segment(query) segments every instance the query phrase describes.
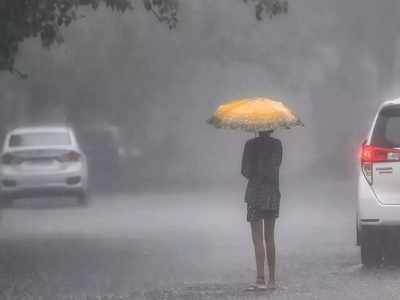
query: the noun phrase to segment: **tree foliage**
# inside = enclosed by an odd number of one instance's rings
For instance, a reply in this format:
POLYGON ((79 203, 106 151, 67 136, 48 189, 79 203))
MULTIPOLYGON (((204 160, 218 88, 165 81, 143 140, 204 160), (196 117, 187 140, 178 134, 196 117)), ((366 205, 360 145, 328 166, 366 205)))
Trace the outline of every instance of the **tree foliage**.
MULTIPOLYGON (((133 10, 137 1, 142 3, 148 12, 152 13, 160 23, 164 23, 171 29, 176 27, 178 20, 177 16, 179 0, 0 0, 0 71, 9 71, 17 75, 21 78, 25 78, 27 76, 15 68, 15 60, 19 45, 25 38, 36 37, 40 38, 43 47, 48 48, 55 43, 63 43, 62 29, 68 26, 79 18, 78 11, 79 7, 84 6, 90 7, 96 10, 101 4, 112 10, 122 13, 128 10, 133 10)), ((258 20, 262 20, 265 15, 270 17, 287 12, 288 5, 286 0, 243 0, 244 2, 253 4, 255 8, 255 15, 258 20)))
POLYGON ((254 4, 256 18, 260 21, 266 16, 270 18, 282 14, 286 14, 288 11, 288 1, 284 0, 242 0, 246 3, 250 3, 254 4))
MULTIPOLYGON (((0 71, 9 71, 17 75, 21 78, 25 78, 27 76, 15 68, 15 61, 19 44, 25 39, 31 37, 36 37, 40 38, 43 48, 47 48, 54 44, 63 42, 61 31, 63 27, 66 27, 79 18, 78 13, 79 6, 88 6, 96 10, 100 5, 104 5, 114 11, 123 13, 134 8, 135 2, 130 0, 0 0, 0 71)), ((177 4, 176 0, 143 0, 146 9, 154 14, 160 22, 165 23, 171 28, 175 27, 177 20, 177 4)))
POLYGON ((178 4, 178 0, 143 0, 144 5, 147 10, 153 13, 156 18, 162 23, 167 24, 170 29, 174 29, 178 21, 177 16, 178 4))

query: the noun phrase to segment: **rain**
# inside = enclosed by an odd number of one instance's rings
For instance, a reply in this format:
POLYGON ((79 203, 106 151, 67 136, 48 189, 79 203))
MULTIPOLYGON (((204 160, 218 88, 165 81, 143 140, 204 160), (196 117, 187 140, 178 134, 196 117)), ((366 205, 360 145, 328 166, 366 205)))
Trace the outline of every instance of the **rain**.
MULTIPOLYGON (((2 144, 9 131, 17 127, 67 125, 73 128, 88 160, 88 184, 90 195, 87 206, 82 207, 70 197, 39 197, 17 199, 0 211, 0 300, 187 299, 398 299, 400 271, 398 266, 385 264, 374 268, 363 267, 356 239, 357 190, 360 168, 359 152, 362 141, 366 138, 379 106, 383 101, 398 98, 400 94, 399 5, 398 0, 287 0, 288 11, 272 16, 265 14, 260 21, 255 12, 256 1, 228 0, 177 1, 176 24, 164 22, 140 1, 131 1, 134 9, 123 11, 113 10, 101 1, 96 9, 86 5, 77 8, 77 18, 60 31, 63 40, 46 47, 40 37, 30 36, 19 42, 13 66, 24 78, 9 70, 0 70, 0 135, 2 144), (244 199, 246 180, 240 173, 244 145, 255 133, 213 128, 206 122, 219 105, 231 99, 263 96, 282 101, 300 117, 305 127, 275 130, 273 136, 283 141, 283 158, 280 173, 281 209, 276 224, 277 270, 277 289, 246 293, 245 288, 255 280, 256 270, 250 227, 246 219, 246 206, 244 199)), ((0 5, 0 11, 8 4, 4 1, 0 5)))

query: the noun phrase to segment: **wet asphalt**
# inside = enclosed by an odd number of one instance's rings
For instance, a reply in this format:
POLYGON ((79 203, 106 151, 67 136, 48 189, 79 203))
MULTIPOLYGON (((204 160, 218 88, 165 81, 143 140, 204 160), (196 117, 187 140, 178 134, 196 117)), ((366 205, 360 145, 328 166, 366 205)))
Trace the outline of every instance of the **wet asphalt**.
POLYGON ((312 299, 400 299, 400 267, 386 266, 375 269, 365 269, 360 265, 359 249, 355 244, 355 210, 354 185, 348 182, 320 183, 299 184, 290 188, 283 187, 281 214, 277 222, 277 269, 278 289, 274 291, 251 293, 243 291, 255 278, 255 269, 249 227, 245 220, 245 206, 242 200, 243 192, 242 187, 214 189, 208 188, 182 191, 178 188, 155 192, 121 193, 94 195, 89 207, 83 208, 76 205, 73 199, 24 199, 16 201, 13 207, 2 211, 0 231, 0 300, 29 299, 52 300, 111 299, 312 299))

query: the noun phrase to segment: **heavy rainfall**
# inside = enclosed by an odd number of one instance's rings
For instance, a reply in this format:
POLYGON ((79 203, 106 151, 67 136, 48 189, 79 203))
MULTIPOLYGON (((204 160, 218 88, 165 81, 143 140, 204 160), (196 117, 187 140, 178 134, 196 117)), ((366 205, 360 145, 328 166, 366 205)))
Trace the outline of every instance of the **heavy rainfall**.
MULTIPOLYGON (((360 152, 381 102, 400 97, 399 2, 395 0, 287 0, 201 0, 73 1, 69 0, 17 1, 0 0, 0 132, 2 148, 0 242, 0 300, 183 299, 398 299, 400 274, 398 259, 373 265, 362 261, 356 233, 361 230, 358 214, 359 179, 368 187, 368 169, 360 170, 360 152), (250 291, 246 288, 256 280, 256 267, 250 226, 246 220, 245 190, 247 181, 240 173, 245 141, 255 137, 254 133, 214 128, 205 122, 221 104, 232 99, 261 96, 279 100, 296 112, 305 126, 289 129, 276 129, 272 135, 283 142, 283 157, 280 173, 280 212, 275 225, 276 255, 276 289, 250 291), (37 143, 39 153, 47 143, 47 139, 24 139, 23 134, 50 129, 54 136, 72 128, 70 139, 74 147, 58 153, 46 168, 87 159, 87 189, 71 196, 25 194, 15 199, 6 198, 5 191, 19 185, 18 179, 4 179, 4 172, 15 159, 18 166, 36 169, 43 158, 28 158, 21 154, 9 154, 10 146, 37 143), (53 6, 58 14, 68 3, 67 16, 55 26, 50 13, 38 25, 29 19, 53 6), (23 26, 43 26, 26 31, 23 26)), ((71 186, 86 176, 83 170, 79 176, 69 177, 71 186)), ((266 280, 269 266, 265 261, 266 280)))

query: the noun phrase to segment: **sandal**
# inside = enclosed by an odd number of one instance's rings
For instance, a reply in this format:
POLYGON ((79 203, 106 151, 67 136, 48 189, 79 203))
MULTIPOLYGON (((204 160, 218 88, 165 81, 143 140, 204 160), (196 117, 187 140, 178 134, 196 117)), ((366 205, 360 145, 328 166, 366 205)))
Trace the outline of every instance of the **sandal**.
POLYGON ((246 287, 246 291, 264 291, 268 289, 267 284, 266 286, 264 278, 258 277, 255 284, 251 284, 247 289, 246 287))
POLYGON ((268 289, 266 285, 264 284, 254 284, 250 285, 247 289, 246 287, 245 291, 266 291, 268 289))
POLYGON ((274 282, 269 282, 266 287, 270 290, 274 290, 277 289, 276 283, 274 282))

